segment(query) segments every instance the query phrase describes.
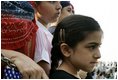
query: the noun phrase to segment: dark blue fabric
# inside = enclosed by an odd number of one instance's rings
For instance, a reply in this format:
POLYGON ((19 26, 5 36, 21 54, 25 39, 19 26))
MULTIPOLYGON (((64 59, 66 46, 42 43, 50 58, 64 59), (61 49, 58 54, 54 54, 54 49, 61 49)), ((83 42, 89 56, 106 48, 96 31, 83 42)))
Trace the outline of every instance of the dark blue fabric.
POLYGON ((21 73, 16 69, 13 67, 6 66, 6 68, 4 70, 4 74, 3 79, 21 79, 22 77, 21 73))
POLYGON ((2 17, 7 16, 12 16, 18 18, 24 18, 32 20, 34 19, 34 10, 29 2, 25 1, 1 1, 1 9, 2 17))

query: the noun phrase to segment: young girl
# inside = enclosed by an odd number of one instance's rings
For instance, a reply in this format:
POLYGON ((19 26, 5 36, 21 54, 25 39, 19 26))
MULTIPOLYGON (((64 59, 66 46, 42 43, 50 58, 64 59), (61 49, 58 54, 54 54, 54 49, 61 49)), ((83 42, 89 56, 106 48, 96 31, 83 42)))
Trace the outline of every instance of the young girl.
POLYGON ((60 2, 62 7, 61 12, 61 14, 59 18, 58 23, 64 18, 70 15, 73 15, 74 13, 74 8, 72 4, 71 5, 70 1, 62 1, 60 2))
POLYGON ((55 25, 48 28, 49 32, 53 34, 55 30, 57 24, 64 18, 70 15, 73 15, 74 13, 74 8, 72 4, 71 5, 70 1, 61 1, 60 3, 62 7, 61 12, 61 14, 59 18, 56 23, 52 23, 55 25))
POLYGON ((54 37, 52 43, 53 47, 51 53, 52 54, 51 58, 52 62, 51 65, 50 76, 49 77, 54 79, 76 79, 80 77, 76 73, 81 69, 85 71, 90 72, 94 69, 94 66, 98 63, 98 59, 101 57, 99 49, 99 47, 101 44, 101 40, 103 33, 98 23, 93 18, 85 16, 79 15, 72 15, 68 17, 67 17, 64 19, 58 24, 54 34, 54 37))

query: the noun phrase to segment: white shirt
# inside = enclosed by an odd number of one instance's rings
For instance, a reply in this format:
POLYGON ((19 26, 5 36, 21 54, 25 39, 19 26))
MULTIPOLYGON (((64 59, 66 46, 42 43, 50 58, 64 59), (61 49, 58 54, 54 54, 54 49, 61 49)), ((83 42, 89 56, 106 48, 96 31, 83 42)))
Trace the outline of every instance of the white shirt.
POLYGON ((44 25, 42 25, 38 20, 36 23, 39 28, 38 29, 36 35, 36 42, 35 53, 34 60, 37 62, 41 61, 42 60, 43 60, 49 63, 50 65, 51 61, 50 59, 51 55, 51 52, 52 44, 51 44, 53 36, 44 25))

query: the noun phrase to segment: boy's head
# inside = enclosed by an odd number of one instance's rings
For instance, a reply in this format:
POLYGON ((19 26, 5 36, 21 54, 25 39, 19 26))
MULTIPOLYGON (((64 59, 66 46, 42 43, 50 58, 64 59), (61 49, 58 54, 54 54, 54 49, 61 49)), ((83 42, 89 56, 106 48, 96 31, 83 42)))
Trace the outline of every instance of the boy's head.
POLYGON ((35 10, 37 14, 38 12, 37 18, 42 20, 47 23, 51 23, 57 21, 58 17, 59 17, 61 12, 61 8, 62 8, 60 4, 60 1, 35 1, 35 5, 33 5, 33 6, 35 10))

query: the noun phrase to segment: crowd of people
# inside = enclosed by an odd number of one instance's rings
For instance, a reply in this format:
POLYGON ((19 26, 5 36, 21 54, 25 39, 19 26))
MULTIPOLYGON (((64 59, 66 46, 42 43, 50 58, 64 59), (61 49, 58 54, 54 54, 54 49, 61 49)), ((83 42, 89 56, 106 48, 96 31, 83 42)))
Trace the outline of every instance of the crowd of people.
POLYGON ((117 79, 117 62, 109 62, 103 61, 105 62, 101 61, 95 66, 95 67, 93 71, 91 72, 86 72, 82 70, 81 69, 78 73, 81 77, 83 79, 117 79))
POLYGON ((96 68, 94 72, 96 73, 94 76, 95 79, 117 79, 117 62, 100 62, 96 67, 96 68))
MULTIPOLYGON (((22 75, 23 76, 19 78, 30 79, 44 79, 48 78, 55 79, 77 79, 82 77, 78 76, 78 71, 81 70, 85 71, 89 73, 96 72, 97 78, 96 76, 92 76, 92 77, 100 79, 101 78, 117 78, 117 77, 113 75, 116 75, 117 69, 117 63, 109 64, 105 64, 101 62, 96 68, 93 72, 93 70, 98 60, 101 56, 99 49, 99 47, 102 43, 101 39, 102 41, 103 32, 99 24, 94 18, 87 16, 74 14, 74 6, 69 2, 71 1, 1 1, 1 54, 5 57, 9 58, 10 61, 17 66, 18 69, 22 75), (51 26, 49 25, 53 23, 55 23, 55 25, 51 26)), ((3 65, 1 65, 2 69, 2 78, 13 78, 11 73, 7 73, 11 75, 3 75, 7 69, 4 70, 3 65)))

